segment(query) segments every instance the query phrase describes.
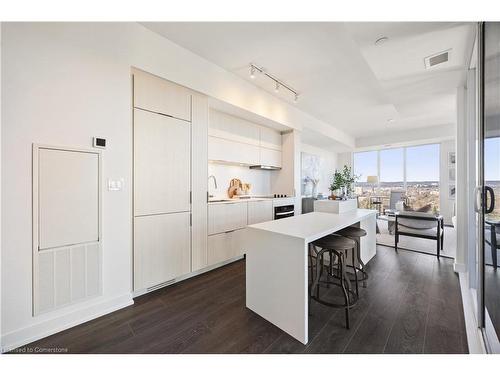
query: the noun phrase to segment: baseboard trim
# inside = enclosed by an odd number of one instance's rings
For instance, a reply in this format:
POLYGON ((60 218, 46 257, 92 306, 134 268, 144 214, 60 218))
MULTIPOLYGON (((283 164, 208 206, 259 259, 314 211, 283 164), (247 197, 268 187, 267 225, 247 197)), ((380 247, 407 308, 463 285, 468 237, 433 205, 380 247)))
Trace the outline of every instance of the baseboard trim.
POLYGON ((7 333, 1 337, 1 352, 6 352, 27 344, 78 325, 115 311, 134 304, 131 293, 128 293, 121 296, 105 300, 78 310, 25 327, 18 330, 7 333))
POLYGON ((478 324, 474 312, 475 304, 473 303, 471 294, 469 289, 466 272, 460 272, 459 276, 464 316, 469 354, 486 354, 486 350, 481 331, 478 327, 478 324))

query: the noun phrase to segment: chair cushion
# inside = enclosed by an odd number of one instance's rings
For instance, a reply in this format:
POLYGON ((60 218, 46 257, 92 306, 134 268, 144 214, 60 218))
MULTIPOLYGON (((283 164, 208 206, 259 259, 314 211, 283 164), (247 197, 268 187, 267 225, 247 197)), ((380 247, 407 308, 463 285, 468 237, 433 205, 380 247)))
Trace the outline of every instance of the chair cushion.
POLYGON ((420 235, 434 236, 435 238, 437 235, 437 227, 426 229, 417 229, 409 227, 405 227, 401 226, 403 227, 398 228, 398 232, 410 233, 420 235))
POLYGON ((435 220, 422 220, 418 218, 435 218, 435 215, 433 213, 413 212, 408 212, 404 211, 403 214, 406 216, 410 216, 413 218, 398 218, 398 225, 414 229, 429 229, 436 228, 437 224, 435 220))
POLYGON ((353 240, 346 237, 341 236, 337 235, 328 235, 317 240, 313 242, 313 245, 324 249, 345 250, 354 248, 357 244, 353 240))
POLYGON ((353 226, 349 226, 338 231, 335 233, 344 236, 357 237, 361 237, 366 236, 367 232, 363 229, 358 227, 353 226))

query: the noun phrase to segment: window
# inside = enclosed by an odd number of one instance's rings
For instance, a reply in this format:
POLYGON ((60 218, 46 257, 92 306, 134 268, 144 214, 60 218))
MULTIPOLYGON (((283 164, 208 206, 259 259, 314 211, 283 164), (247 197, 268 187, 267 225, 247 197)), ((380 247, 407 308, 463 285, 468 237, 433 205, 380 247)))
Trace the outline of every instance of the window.
POLYGON ((417 209, 429 203, 433 209, 439 210, 439 186, 440 164, 440 144, 431 144, 419 146, 396 148, 377 151, 360 152, 354 154, 354 174, 361 175, 357 184, 356 192, 360 198, 360 207, 369 207, 370 196, 380 196, 383 204, 383 208, 389 208, 391 191, 405 191, 407 201, 413 207, 417 209), (366 176, 378 176, 378 183, 375 187, 367 183, 366 176))
POLYGON ((406 150, 406 170, 407 176, 406 189, 406 193, 410 206, 415 207, 421 207, 430 204, 433 209, 439 210, 439 185, 440 155, 439 144, 426 145, 414 147, 408 147, 406 150))
POLYGON ((356 188, 356 193, 359 197, 359 204, 361 208, 369 208, 369 198, 375 186, 367 182, 367 176, 378 176, 378 151, 372 151, 368 152, 364 152, 354 153, 354 160, 353 173, 359 177, 359 179, 356 188))
POLYGON ((500 137, 486 138, 484 144, 484 177, 486 186, 493 188, 495 197, 495 208, 493 212, 488 215, 488 218, 495 220, 500 220, 500 137))

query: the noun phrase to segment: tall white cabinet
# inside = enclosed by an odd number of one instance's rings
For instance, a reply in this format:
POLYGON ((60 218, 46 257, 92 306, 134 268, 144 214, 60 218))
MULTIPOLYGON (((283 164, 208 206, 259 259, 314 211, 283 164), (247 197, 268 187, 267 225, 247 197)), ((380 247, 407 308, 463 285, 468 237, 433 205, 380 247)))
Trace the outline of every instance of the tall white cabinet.
POLYGON ((193 150, 192 144, 199 146, 206 142, 208 103, 201 95, 188 89, 142 71, 133 70, 134 94, 134 199, 134 291, 143 292, 171 282, 196 270, 206 266, 207 241, 199 240, 206 237, 206 190, 207 168, 206 153, 193 150))

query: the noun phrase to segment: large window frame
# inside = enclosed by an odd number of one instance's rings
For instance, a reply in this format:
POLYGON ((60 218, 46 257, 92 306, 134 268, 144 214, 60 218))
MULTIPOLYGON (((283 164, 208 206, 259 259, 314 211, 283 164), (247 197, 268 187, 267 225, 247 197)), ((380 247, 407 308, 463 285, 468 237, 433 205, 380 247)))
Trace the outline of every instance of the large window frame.
MULTIPOLYGON (((407 149, 417 147, 424 146, 437 145, 439 149, 439 154, 440 152, 441 144, 438 142, 434 142, 430 143, 427 143, 396 147, 377 149, 371 149, 354 152, 354 154, 366 152, 376 152, 377 158, 377 163, 376 161, 377 169, 377 173, 376 175, 378 179, 378 183, 376 185, 377 188, 380 188, 381 184, 381 177, 380 173, 381 169, 381 162, 380 153, 385 150, 398 149, 403 149, 403 184, 405 192, 407 189, 407 149)), ((354 156, 352 160, 353 164, 353 170, 355 174, 356 172, 355 159, 354 156)), ((441 183, 440 179, 439 177, 438 182, 441 183)), ((437 161, 440 163, 440 160, 437 161)))
MULTIPOLYGON (((390 207, 387 207, 389 203, 389 197, 385 195, 381 195, 380 190, 384 187, 383 185, 384 181, 381 181, 381 170, 383 167, 381 163, 381 153, 387 150, 402 149, 403 179, 403 186, 397 189, 398 190, 402 189, 406 195, 408 192, 409 184, 416 182, 414 181, 408 181, 408 163, 407 150, 416 147, 433 146, 437 146, 438 159, 437 162, 438 171, 437 180, 438 188, 441 195, 441 183, 442 185, 441 176, 441 142, 429 142, 431 143, 412 144, 388 148, 382 148, 361 150, 354 153, 357 154, 367 152, 376 152, 376 175, 379 182, 371 187, 379 192, 373 196, 382 197, 382 205, 384 209, 390 207)), ((352 160, 354 173, 357 173, 356 168, 356 158, 354 154, 352 160)), ((437 204, 437 208, 440 209, 440 198, 437 204)), ((363 187, 366 185, 357 185, 363 187)))

